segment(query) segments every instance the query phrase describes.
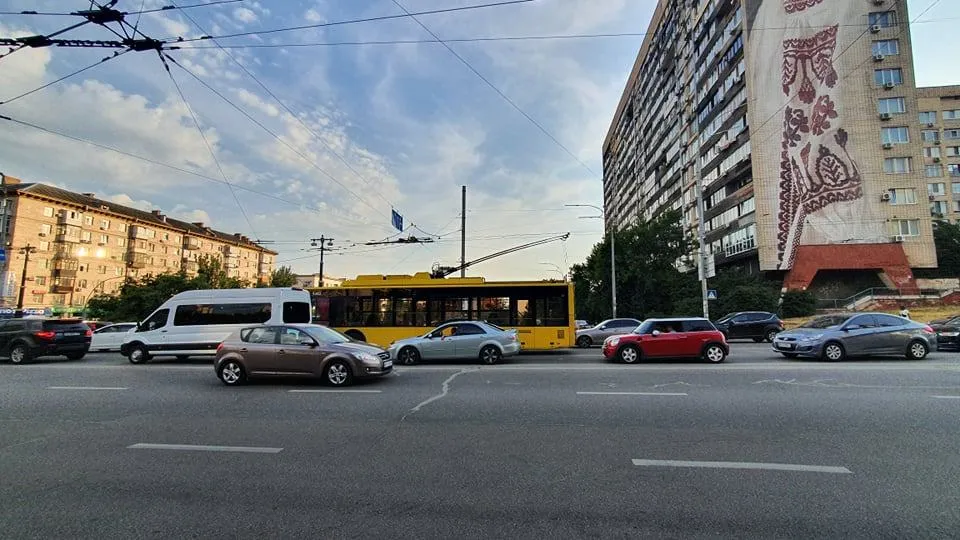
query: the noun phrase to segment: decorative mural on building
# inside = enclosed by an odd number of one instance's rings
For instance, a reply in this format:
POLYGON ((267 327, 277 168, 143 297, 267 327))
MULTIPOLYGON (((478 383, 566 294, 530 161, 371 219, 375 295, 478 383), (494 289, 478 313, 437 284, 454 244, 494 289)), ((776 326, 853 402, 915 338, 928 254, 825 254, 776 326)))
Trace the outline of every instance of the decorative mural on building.
POLYGON ((851 19, 848 12, 856 2, 824 2, 820 0, 753 0, 752 5, 752 26, 766 29, 752 35, 750 41, 753 94, 757 99, 752 118, 752 139, 767 147, 755 153, 756 160, 779 164, 777 171, 760 169, 754 180, 766 194, 766 212, 775 218, 776 229, 775 242, 767 242, 767 249, 776 248, 775 256, 764 257, 766 269, 790 270, 799 245, 838 243, 885 242, 883 220, 865 197, 863 179, 850 133, 844 128, 843 80, 838 65, 845 50, 838 45, 846 29, 835 21, 851 19))

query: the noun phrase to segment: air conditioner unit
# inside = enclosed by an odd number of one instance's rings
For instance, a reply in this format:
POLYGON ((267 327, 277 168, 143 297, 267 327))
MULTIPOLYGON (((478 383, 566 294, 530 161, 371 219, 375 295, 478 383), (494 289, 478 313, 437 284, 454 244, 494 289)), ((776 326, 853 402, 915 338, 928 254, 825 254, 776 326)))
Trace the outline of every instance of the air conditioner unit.
POLYGON ((882 54, 875 54, 873 57, 874 61, 877 62, 882 62, 885 58, 886 57, 882 54))
POLYGON ((869 29, 871 33, 879 33, 881 29, 881 26, 879 25, 871 25, 869 29))
POLYGON ((47 233, 44 233, 42 232, 37 235, 40 237, 46 237, 48 236, 47 233))
POLYGON ((931 128, 935 127, 935 124, 933 123, 927 123, 926 127, 931 128))
POLYGON ((941 161, 941 159, 942 158, 934 156, 936 157, 933 157, 933 161, 936 163, 942 162, 941 161))
POLYGON ((933 141, 934 146, 935 145, 939 145, 938 146, 942 143, 941 142, 940 140, 937 140, 933 141))
POLYGON ((930 200, 931 202, 936 200, 936 196, 934 195, 929 195, 928 198, 929 202, 930 200))
POLYGON ((893 144, 888 142, 887 143, 883 143, 883 148, 886 149, 891 149, 893 148, 893 144))
POLYGON ((879 118, 882 120, 890 120, 892 117, 891 113, 885 112, 881 113, 879 113, 879 118))
POLYGON ((81 243, 89 244, 92 243, 92 240, 88 239, 81 239, 80 242, 81 243))
POLYGON ((896 235, 892 237, 893 241, 896 242, 900 243, 904 241, 904 236, 902 235, 896 235))
POLYGON ((882 201, 886 202, 891 200, 893 198, 892 197, 891 193, 887 192, 881 195, 881 201, 882 201))
POLYGON ((895 88, 896 85, 892 82, 887 82, 884 84, 884 88, 889 90, 895 88))

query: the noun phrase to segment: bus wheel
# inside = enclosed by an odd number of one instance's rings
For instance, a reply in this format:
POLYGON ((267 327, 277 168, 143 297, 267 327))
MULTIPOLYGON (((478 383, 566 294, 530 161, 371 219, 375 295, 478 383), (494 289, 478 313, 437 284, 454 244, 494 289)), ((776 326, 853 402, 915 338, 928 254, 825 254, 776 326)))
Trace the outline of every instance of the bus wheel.
POLYGON ((345 335, 357 341, 366 342, 365 335, 361 332, 355 329, 351 329, 344 332, 345 335))

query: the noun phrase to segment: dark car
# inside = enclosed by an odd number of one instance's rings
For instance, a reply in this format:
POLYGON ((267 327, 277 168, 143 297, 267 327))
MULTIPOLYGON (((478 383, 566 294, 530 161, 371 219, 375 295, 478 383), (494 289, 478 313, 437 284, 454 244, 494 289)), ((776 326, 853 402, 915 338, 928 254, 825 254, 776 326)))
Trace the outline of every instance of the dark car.
POLYGON ((960 315, 941 321, 935 321, 930 324, 937 335, 938 350, 949 351, 960 351, 960 315))
POLYGON ((711 363, 722 363, 730 352, 724 334, 716 329, 710 321, 702 318, 675 318, 673 319, 647 319, 630 334, 609 337, 603 343, 603 353, 606 359, 631 364, 637 363, 644 359, 661 358, 700 358, 711 363))
POLYGON ((373 345, 352 341, 344 335, 323 326, 310 324, 294 324, 290 325, 266 325, 247 328, 233 334, 218 346, 214 364, 216 374, 224 384, 231 386, 241 384, 250 378, 276 376, 292 376, 320 378, 332 386, 346 386, 356 379, 378 377, 390 373, 394 365, 388 352, 373 345))
POLYGON ((784 330, 784 323, 773 313, 758 311, 740 312, 728 314, 714 323, 718 330, 724 333, 727 339, 751 339, 758 343, 765 341, 772 343, 775 336, 784 330))
POLYGON ((14 318, 0 321, 0 355, 8 357, 13 364, 22 364, 36 358, 48 356, 64 356, 72 360, 82 359, 89 350, 93 331, 82 320, 75 319, 14 318))

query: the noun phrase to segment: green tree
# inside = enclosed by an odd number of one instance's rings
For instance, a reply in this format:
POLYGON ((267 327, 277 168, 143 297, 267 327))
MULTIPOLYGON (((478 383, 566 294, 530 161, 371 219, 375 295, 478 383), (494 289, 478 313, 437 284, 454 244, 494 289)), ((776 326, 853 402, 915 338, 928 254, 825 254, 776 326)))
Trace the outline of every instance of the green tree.
POLYGON ((217 289, 240 288, 248 286, 248 283, 238 278, 229 276, 220 257, 211 255, 202 255, 197 259, 198 267, 198 271, 197 275, 194 279, 196 285, 194 289, 217 289))
POLYGON ((128 279, 116 294, 112 295, 100 294, 90 299, 87 304, 87 311, 89 316, 105 320, 120 321, 140 321, 173 295, 184 291, 198 288, 194 280, 188 278, 182 273, 168 274, 149 275, 137 280, 128 279))
POLYGON ((938 261, 938 266, 937 275, 940 277, 949 277, 951 278, 960 277, 960 223, 936 222, 934 229, 934 239, 938 261))
POLYGON ((289 266, 282 266, 275 269, 271 274, 269 282, 269 286, 274 287, 291 287, 297 284, 297 277, 296 275, 289 266))

